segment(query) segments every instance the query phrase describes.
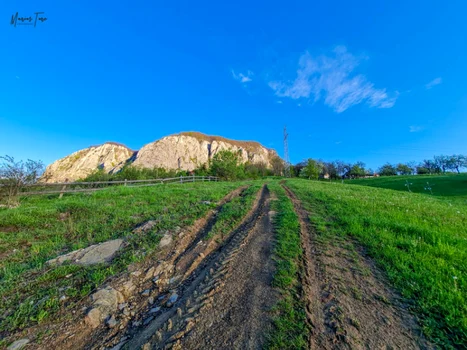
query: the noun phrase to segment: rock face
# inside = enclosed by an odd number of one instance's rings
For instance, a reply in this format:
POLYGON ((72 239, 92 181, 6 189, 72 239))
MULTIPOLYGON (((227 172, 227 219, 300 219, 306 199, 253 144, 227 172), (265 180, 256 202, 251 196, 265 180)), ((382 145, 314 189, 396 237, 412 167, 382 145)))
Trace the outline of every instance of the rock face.
POLYGON ((115 171, 119 169, 136 153, 123 145, 109 142, 99 146, 93 146, 76 152, 64 158, 58 160, 48 166, 42 178, 46 182, 58 182, 73 181, 84 178, 96 170, 100 168, 107 172, 115 171))
POLYGON ((223 150, 230 150, 234 152, 240 152, 242 161, 254 163, 264 163, 267 167, 271 167, 271 160, 278 155, 274 150, 268 149, 257 142, 231 140, 216 136, 210 136, 196 132, 186 132, 175 135, 168 136, 143 146, 140 151, 135 152, 122 145, 111 143, 106 143, 100 146, 95 146, 76 152, 49 165, 41 180, 48 182, 61 182, 82 179, 97 169, 102 168, 107 172, 115 172, 122 168, 126 162, 133 162, 134 166, 145 168, 160 168, 190 171, 206 163, 217 153, 223 150))
POLYGON ((144 146, 138 153, 133 165, 147 168, 160 167, 167 169, 175 169, 192 170, 205 163, 217 153, 223 150, 230 150, 234 152, 240 151, 243 162, 264 163, 270 168, 272 158, 278 155, 275 151, 266 148, 256 142, 236 141, 214 136, 209 136, 199 133, 193 132, 189 132, 165 137, 159 140, 144 146))

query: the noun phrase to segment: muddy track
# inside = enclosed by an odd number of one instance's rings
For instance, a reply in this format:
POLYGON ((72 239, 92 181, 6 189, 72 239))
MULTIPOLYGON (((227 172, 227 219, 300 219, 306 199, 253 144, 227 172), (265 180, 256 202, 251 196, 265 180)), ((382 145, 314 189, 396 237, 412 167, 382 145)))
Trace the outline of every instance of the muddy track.
POLYGON ((210 252, 177 287, 169 293, 177 296, 177 300, 169 305, 162 300, 160 305, 153 305, 161 308, 156 317, 144 322, 145 326, 133 332, 128 339, 124 339, 117 347, 124 349, 162 349, 169 348, 190 349, 211 348, 215 349, 228 348, 260 348, 264 341, 265 330, 269 324, 267 314, 274 301, 271 285, 273 265, 271 257, 272 251, 272 229, 269 213, 269 190, 263 186, 259 200, 252 212, 237 229, 232 232, 218 247, 210 252))
POLYGON ((300 221, 303 256, 302 284, 308 322, 311 327, 309 342, 309 349, 426 349, 433 348, 423 337, 415 319, 408 311, 400 296, 391 289, 386 278, 357 243, 347 238, 322 239, 310 222, 309 215, 293 192, 283 184, 283 186, 293 204, 300 221))

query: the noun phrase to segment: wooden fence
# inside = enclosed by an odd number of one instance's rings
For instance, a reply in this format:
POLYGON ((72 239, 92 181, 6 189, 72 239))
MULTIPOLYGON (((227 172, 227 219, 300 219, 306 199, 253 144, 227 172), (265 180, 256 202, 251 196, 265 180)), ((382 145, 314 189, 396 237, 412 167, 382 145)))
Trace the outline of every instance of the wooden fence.
POLYGON ((35 195, 56 194, 60 194, 60 198, 66 193, 70 193, 89 192, 101 190, 113 186, 124 186, 135 187, 150 186, 166 184, 171 184, 193 182, 202 182, 219 181, 219 177, 207 176, 182 176, 178 177, 142 180, 131 180, 109 181, 85 182, 74 182, 52 183, 40 183, 24 186, 22 190, 18 195, 35 195))

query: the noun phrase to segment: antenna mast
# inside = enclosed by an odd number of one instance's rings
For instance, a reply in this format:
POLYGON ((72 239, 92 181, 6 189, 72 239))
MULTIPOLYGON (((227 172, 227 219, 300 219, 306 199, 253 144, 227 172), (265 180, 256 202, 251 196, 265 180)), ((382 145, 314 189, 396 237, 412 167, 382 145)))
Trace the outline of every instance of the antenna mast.
POLYGON ((288 178, 291 177, 290 170, 290 163, 288 147, 288 134, 286 128, 286 126, 284 126, 284 161, 285 165, 284 170, 284 176, 288 178))

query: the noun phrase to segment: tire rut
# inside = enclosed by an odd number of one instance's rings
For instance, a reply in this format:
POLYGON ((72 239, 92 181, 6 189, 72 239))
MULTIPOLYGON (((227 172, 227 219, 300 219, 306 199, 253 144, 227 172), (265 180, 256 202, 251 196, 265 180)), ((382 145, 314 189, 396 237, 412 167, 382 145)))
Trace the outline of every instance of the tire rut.
MULTIPOLYGON (((216 302, 214 296, 222 290, 230 283, 232 261, 240 254, 249 241, 250 234, 265 213, 268 203, 269 191, 264 185, 260 192, 259 197, 250 212, 239 226, 228 235, 223 242, 214 246, 206 245, 206 254, 202 254, 200 259, 195 244, 186 252, 189 256, 198 257, 193 260, 197 265, 182 263, 187 272, 179 284, 170 289, 167 295, 162 295, 152 308, 160 308, 155 317, 147 314, 142 313, 139 317, 142 321, 143 326, 130 331, 129 338, 124 339, 113 349, 133 349, 142 348, 146 349, 179 348, 181 344, 189 334, 195 334, 193 328, 198 329, 204 319, 202 315, 206 315, 216 302), (176 295, 176 301, 167 304, 167 298, 176 295)), ((187 343, 182 347, 186 349, 194 348, 187 343)), ((184 262, 184 258, 178 258, 178 263, 184 262)))
MULTIPOLYGON (((71 320, 55 324, 46 325, 50 335, 43 338, 40 347, 31 343, 31 348, 74 349, 107 349, 112 348, 126 338, 137 332, 148 318, 149 309, 156 307, 150 300, 157 300, 158 304, 165 303, 170 295, 169 293, 183 284, 188 269, 194 270, 197 265, 201 264, 204 258, 204 254, 216 249, 222 242, 214 239, 203 241, 217 221, 217 213, 234 198, 242 195, 249 186, 242 186, 231 192, 219 201, 218 205, 203 218, 199 219, 191 226, 173 232, 175 238, 173 243, 161 249, 150 259, 142 264, 136 264, 128 266, 128 272, 119 276, 115 276, 101 288, 108 286, 119 289, 122 285, 129 283, 133 286, 129 295, 126 295, 125 309, 121 308, 114 315, 119 321, 119 327, 109 328, 103 325, 93 330, 83 322, 83 312, 86 312, 89 301, 85 299, 72 310, 67 310, 67 315, 74 315, 71 320), (142 295, 145 290, 150 290, 152 295, 146 296, 142 295), (186 264, 180 267, 182 259, 186 264), (199 249, 193 249, 202 247, 201 254, 199 249)), ((246 218, 251 217, 258 206, 259 200, 259 191, 257 197, 246 218)))
POLYGON ((421 329, 400 296, 392 290, 387 279, 358 244, 351 239, 334 237, 333 241, 320 239, 309 219, 309 215, 293 192, 286 185, 282 185, 293 204, 300 221, 303 256, 303 275, 302 282, 308 322, 311 326, 309 349, 338 349, 429 349, 433 348, 421 334, 421 329))

